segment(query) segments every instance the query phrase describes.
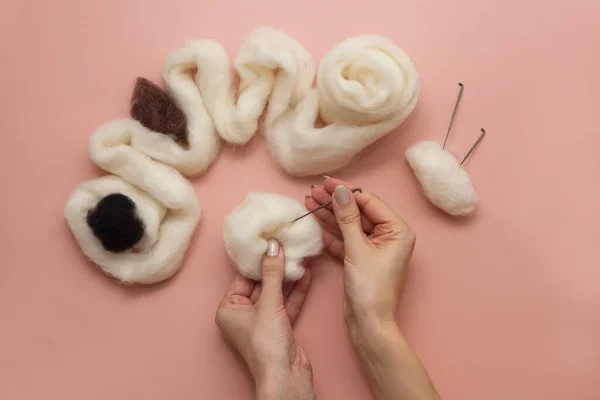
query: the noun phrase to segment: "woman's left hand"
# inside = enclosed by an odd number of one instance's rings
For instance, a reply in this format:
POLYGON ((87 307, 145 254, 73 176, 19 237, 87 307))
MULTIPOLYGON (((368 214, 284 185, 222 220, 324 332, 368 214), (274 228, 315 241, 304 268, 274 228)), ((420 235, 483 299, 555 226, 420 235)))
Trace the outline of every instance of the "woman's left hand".
POLYGON ((267 252, 263 260, 261 268, 262 280, 260 284, 237 275, 220 303, 216 316, 216 323, 228 341, 239 353, 245 361, 255 381, 257 399, 315 399, 312 377, 312 368, 306 352, 295 343, 292 332, 292 326, 297 319, 304 303, 310 285, 311 277, 310 269, 306 270, 304 277, 298 281, 288 295, 284 297, 283 284, 285 261, 284 252, 276 241, 270 241, 267 252))

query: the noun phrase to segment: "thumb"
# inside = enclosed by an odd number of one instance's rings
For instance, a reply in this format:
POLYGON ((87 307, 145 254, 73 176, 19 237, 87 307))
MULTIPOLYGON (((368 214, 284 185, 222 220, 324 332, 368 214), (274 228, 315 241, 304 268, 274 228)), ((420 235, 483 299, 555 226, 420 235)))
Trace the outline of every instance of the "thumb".
POLYGON ((284 304, 282 289, 285 267, 285 258, 282 250, 276 239, 269 239, 267 246, 267 250, 265 255, 262 260, 261 269, 262 282, 261 283, 262 288, 260 298, 258 302, 276 307, 284 304))
POLYGON ((364 236, 361 221, 361 215, 355 199, 351 191, 343 185, 338 185, 333 192, 333 208, 337 223, 343 236, 345 249, 347 255, 350 248, 364 243, 364 236))

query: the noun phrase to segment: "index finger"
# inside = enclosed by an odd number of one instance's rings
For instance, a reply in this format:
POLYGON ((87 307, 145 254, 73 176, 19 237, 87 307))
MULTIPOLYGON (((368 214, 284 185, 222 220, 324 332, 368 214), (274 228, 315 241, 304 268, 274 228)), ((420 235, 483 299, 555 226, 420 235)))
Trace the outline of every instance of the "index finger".
MULTIPOLYGON (((386 203, 374 194, 361 188, 363 192, 354 192, 354 196, 361 212, 368 220, 374 224, 380 224, 392 221, 398 222, 402 220, 386 203)), ((325 177, 323 187, 327 192, 332 193, 338 185, 343 185, 350 189, 350 190, 360 188, 360 186, 338 179, 329 177, 325 177)))

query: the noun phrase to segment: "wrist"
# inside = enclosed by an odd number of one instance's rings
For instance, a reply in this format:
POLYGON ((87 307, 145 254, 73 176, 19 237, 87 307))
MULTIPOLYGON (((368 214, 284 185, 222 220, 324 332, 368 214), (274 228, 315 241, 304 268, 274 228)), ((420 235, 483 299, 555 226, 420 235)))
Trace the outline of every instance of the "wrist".
POLYGON ((345 306, 345 321, 347 326, 351 330, 367 333, 397 328, 396 317, 396 307, 393 306, 398 302, 375 300, 365 301, 364 299, 361 301, 351 300, 347 296, 345 306))
POLYGON ((353 345, 361 357, 370 357, 383 358, 391 352, 403 339, 403 337, 397 323, 394 319, 370 318, 362 318, 348 323, 348 327, 353 345))
POLYGON ((276 388, 263 386, 261 387, 257 387, 256 390, 255 396, 256 400, 277 400, 282 399, 282 398, 279 393, 274 389, 276 388))
POLYGON ((292 373, 282 374, 260 381, 256 381, 256 386, 255 395, 257 400, 315 400, 315 394, 312 379, 297 375, 292 373))
POLYGON ((255 381, 256 400, 277 400, 282 399, 281 380, 274 376, 260 378, 255 381))

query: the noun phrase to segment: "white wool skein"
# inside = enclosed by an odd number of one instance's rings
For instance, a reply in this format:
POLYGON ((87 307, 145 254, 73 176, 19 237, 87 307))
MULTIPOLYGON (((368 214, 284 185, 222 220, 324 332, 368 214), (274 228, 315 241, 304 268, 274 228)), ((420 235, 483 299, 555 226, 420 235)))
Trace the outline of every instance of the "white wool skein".
POLYGON ((172 167, 154 160, 134 146, 142 134, 150 132, 135 120, 125 118, 112 121, 100 126, 92 135, 88 149, 92 161, 101 168, 113 174, 86 182, 77 186, 68 199, 64 211, 68 225, 83 253, 107 274, 116 278, 123 283, 151 284, 167 279, 178 270, 187 250, 191 237, 200 218, 201 209, 192 186, 177 170, 172 167), (125 195, 134 202, 136 215, 143 223, 144 229, 142 237, 131 250, 119 252, 108 251, 94 234, 86 219, 88 214, 104 197, 115 193, 125 195))
POLYGON ((218 154, 220 147, 220 139, 215 130, 211 117, 206 109, 200 93, 192 74, 197 69, 195 49, 184 47, 173 52, 169 55, 163 69, 163 80, 167 89, 186 117, 187 125, 187 138, 189 145, 188 149, 183 148, 165 134, 147 129, 134 128, 129 130, 133 142, 132 146, 141 152, 157 160, 172 166, 187 176, 195 176, 207 170, 218 154))
POLYGON ((249 279, 261 281, 261 261, 267 249, 267 240, 276 239, 282 247, 285 255, 285 281, 297 281, 304 275, 305 269, 302 263, 305 258, 317 255, 321 252, 323 247, 320 224, 312 214, 292 223, 292 221, 308 211, 294 199, 277 194, 258 192, 250 192, 242 204, 238 205, 227 217, 224 223, 223 232, 225 248, 240 274, 249 279))
POLYGON ((326 55, 319 68, 316 89, 311 90, 294 111, 267 121, 265 130, 271 149, 285 170, 292 175, 307 176, 332 172, 345 166, 356 154, 394 129, 413 111, 418 101, 420 86, 416 69, 407 54, 390 40, 382 36, 369 35, 351 38, 342 42, 326 55), (318 115, 328 126, 322 128, 315 128, 318 115))
POLYGON ((342 168, 359 152, 398 126, 415 108, 419 95, 419 80, 414 66, 406 53, 386 37, 369 35, 347 39, 336 46, 325 58, 319 68, 317 88, 313 88, 316 72, 315 63, 306 49, 287 34, 271 27, 260 27, 248 35, 239 49, 233 66, 241 79, 237 88, 227 53, 216 40, 198 40, 187 42, 184 48, 193 56, 197 67, 196 82, 219 135, 228 142, 239 145, 247 143, 257 130, 260 117, 266 109, 264 129, 271 150, 284 169, 292 175, 307 176, 331 172, 342 168), (329 125, 321 129, 315 127, 319 115, 329 125))
POLYGON ((466 172, 454 156, 444 149, 436 141, 425 141, 416 143, 406 151, 406 158, 421 186, 427 198, 435 205, 449 214, 455 216, 465 216, 470 214, 476 209, 478 202, 478 196, 466 172))
POLYGON ((234 62, 234 67, 240 78, 239 87, 235 88, 235 81, 227 54, 221 45, 215 40, 197 40, 188 42, 185 47, 194 55, 198 70, 196 77, 197 84, 219 134, 226 141, 237 145, 245 144, 256 132, 259 120, 268 101, 270 113, 279 116, 290 107, 295 106, 311 89, 316 69, 311 56, 299 43, 284 33, 271 27, 261 27, 250 33, 240 47, 234 62))

